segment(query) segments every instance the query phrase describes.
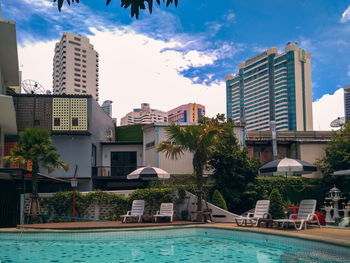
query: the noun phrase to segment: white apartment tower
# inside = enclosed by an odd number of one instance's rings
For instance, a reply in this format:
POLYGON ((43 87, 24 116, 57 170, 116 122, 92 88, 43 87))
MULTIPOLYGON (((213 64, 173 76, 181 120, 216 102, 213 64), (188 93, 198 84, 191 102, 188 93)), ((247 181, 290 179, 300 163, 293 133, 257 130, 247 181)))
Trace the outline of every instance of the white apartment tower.
POLYGON ((156 109, 152 109, 150 108, 150 104, 146 103, 142 103, 140 108, 134 109, 133 112, 130 112, 123 117, 120 124, 122 126, 137 124, 146 124, 163 122, 167 122, 168 118, 167 112, 161 111, 156 109))
POLYGON ((99 96, 98 75, 99 77, 99 55, 94 49, 93 45, 90 44, 89 39, 75 34, 64 32, 61 39, 55 46, 55 53, 53 61, 53 94, 71 94, 92 95, 97 101, 99 96))

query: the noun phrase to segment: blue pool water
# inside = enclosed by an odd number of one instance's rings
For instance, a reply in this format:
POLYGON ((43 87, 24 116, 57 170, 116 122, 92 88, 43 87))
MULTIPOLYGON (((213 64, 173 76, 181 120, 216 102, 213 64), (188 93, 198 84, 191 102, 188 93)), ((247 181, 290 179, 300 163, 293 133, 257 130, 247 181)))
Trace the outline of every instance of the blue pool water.
POLYGON ((332 245, 303 240, 249 232, 209 228, 184 228, 180 229, 160 230, 125 231, 108 232, 52 233, 0 233, 0 263, 19 262, 51 263, 56 262, 68 263, 75 262, 97 263, 110 262, 162 262, 166 263, 175 262, 183 263, 188 262, 194 263, 199 262, 247 262, 251 263, 256 262, 266 263, 273 262, 350 262, 350 249, 332 245))

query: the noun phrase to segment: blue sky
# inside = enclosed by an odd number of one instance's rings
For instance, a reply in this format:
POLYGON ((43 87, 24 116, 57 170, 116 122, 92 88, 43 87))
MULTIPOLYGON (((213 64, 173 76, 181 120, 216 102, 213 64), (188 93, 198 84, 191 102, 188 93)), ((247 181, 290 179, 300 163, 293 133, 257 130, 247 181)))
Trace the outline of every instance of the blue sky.
MULTIPOLYGON (((139 20, 130 17, 130 9, 121 9, 119 0, 112 0, 110 5, 106 7, 103 0, 83 0, 69 7, 65 5, 60 14, 50 0, 0 0, 4 17, 17 21, 17 36, 19 43, 19 59, 25 76, 34 67, 26 56, 40 46, 42 51, 43 64, 52 62, 52 57, 43 51, 46 44, 51 47, 61 36, 62 32, 67 31, 88 36, 100 53, 106 57, 105 62, 113 55, 115 59, 108 64, 101 62, 101 85, 101 98, 116 100, 116 116, 119 118, 143 102, 151 102, 151 106, 166 111, 178 105, 194 101, 204 104, 211 115, 225 111, 225 96, 224 79, 227 74, 235 73, 239 63, 263 51, 269 47, 277 46, 282 53, 287 42, 297 42, 299 46, 312 53, 312 67, 313 101, 316 101, 326 94, 332 94, 350 82, 350 14, 349 1, 337 0, 302 0, 296 1, 274 0, 228 0, 224 1, 196 0, 180 0, 177 9, 173 5, 166 8, 164 3, 160 8, 154 8, 152 16, 146 11, 141 12, 139 20), (175 90, 181 94, 169 102, 169 96, 175 90), (141 86, 148 90, 152 97, 137 88, 141 86), (131 96, 134 100, 129 101, 129 109, 123 102, 131 96), (120 74, 109 71, 109 67, 115 67, 120 74), (157 75, 165 78, 163 82, 155 78, 157 75), (149 73, 142 75, 141 71, 146 68, 149 73), (140 76, 144 81, 138 81, 136 76, 140 76), (131 59, 122 59, 125 54, 131 59), (135 91, 130 96, 130 89, 135 91), (135 71, 130 75, 134 65, 135 71), (129 72, 124 72, 125 67, 129 72)), ((38 80, 51 87, 48 78, 38 80)), ((343 114, 338 110, 329 118, 343 114)), ((314 109, 314 116, 321 111, 314 109)))

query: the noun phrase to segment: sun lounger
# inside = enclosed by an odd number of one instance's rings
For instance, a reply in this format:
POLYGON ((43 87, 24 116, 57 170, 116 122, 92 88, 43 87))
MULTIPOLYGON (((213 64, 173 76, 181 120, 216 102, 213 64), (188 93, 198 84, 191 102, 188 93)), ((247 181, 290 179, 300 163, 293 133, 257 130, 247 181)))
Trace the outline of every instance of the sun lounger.
POLYGON ((157 219, 160 218, 169 217, 171 223, 173 220, 173 203, 162 203, 159 211, 158 210, 155 216, 154 214, 155 222, 157 222, 157 219))
POLYGON ((132 204, 132 206, 131 211, 128 211, 126 215, 122 215, 121 218, 125 218, 123 219, 123 223, 125 223, 127 218, 138 218, 138 222, 142 221, 141 220, 141 218, 144 212, 145 201, 143 200, 134 200, 132 204))
POLYGON ((262 219, 266 219, 271 218, 270 213, 269 215, 270 200, 261 200, 257 201, 254 213, 250 213, 245 217, 239 217, 235 218, 236 224, 239 226, 249 226, 247 225, 254 226, 258 226, 260 220, 262 219))
POLYGON ((320 228, 320 223, 318 218, 315 214, 316 202, 316 200, 302 200, 300 203, 299 207, 298 214, 294 214, 290 215, 289 219, 282 219, 274 220, 274 222, 277 222, 279 226, 284 227, 288 227, 290 223, 293 223, 296 230, 300 230, 304 227, 306 230, 307 228, 308 223, 316 223, 320 228))

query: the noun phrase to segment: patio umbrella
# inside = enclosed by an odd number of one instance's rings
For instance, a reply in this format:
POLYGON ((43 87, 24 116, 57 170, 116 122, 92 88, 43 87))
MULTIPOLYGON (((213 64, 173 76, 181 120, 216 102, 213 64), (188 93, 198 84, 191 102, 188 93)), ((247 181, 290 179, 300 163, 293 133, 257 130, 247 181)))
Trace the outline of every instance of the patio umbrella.
POLYGON ((317 167, 305 161, 300 160, 296 159, 285 158, 283 159, 275 160, 268 163, 263 166, 259 169, 259 173, 261 174, 268 173, 273 173, 277 175, 286 174, 284 175, 291 174, 295 174, 310 173, 312 172, 317 171, 317 167))
POLYGON ((160 179, 163 180, 168 179, 170 178, 170 174, 167 172, 159 168, 147 166, 148 167, 145 167, 139 168, 127 175, 127 179, 133 179, 152 180, 160 179))

